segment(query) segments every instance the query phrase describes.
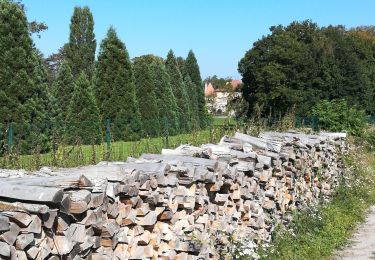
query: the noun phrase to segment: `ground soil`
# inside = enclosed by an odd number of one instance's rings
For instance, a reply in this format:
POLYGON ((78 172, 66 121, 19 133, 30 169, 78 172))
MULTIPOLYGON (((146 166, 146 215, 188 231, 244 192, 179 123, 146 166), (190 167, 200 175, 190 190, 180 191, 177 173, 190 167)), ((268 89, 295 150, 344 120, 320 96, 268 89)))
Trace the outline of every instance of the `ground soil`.
POLYGON ((368 214, 365 220, 354 232, 352 236, 349 241, 348 245, 342 249, 338 251, 333 259, 340 260, 338 259, 343 259, 347 260, 352 259, 358 260, 369 259, 375 259, 375 204, 369 210, 368 214))

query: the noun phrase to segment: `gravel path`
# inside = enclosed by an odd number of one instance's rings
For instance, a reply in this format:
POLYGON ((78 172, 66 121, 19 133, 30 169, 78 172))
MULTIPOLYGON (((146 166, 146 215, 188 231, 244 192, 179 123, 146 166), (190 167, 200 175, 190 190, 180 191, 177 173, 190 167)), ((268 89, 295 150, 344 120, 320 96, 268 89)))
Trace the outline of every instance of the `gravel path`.
POLYGON ((370 259, 375 259, 375 205, 371 206, 368 214, 365 220, 358 228, 353 235, 348 246, 337 252, 336 256, 333 258, 337 260, 342 259, 353 259, 357 260, 370 259))

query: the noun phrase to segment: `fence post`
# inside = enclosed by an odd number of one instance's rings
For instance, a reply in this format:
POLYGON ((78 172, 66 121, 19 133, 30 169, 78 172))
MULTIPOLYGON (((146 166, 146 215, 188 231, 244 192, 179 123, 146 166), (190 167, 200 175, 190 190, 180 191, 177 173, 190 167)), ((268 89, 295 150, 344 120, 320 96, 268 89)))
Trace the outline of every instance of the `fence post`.
POLYGON ((209 125, 209 142, 212 143, 213 143, 213 139, 212 141, 213 138, 212 133, 212 123, 210 120, 209 125))
POLYGON ((11 121, 8 125, 8 134, 7 138, 8 140, 7 139, 8 143, 7 141, 8 145, 8 152, 10 155, 12 151, 13 141, 13 128, 12 123, 11 121))
POLYGON ((318 131, 319 130, 318 127, 318 117, 314 116, 312 118, 312 127, 313 131, 318 131))
POLYGON ((111 142, 110 125, 110 119, 106 119, 106 135, 107 151, 107 161, 111 161, 110 160, 111 151, 110 153, 111 146, 111 142))
POLYGON ((164 127, 165 143, 165 147, 163 148, 169 149, 169 132, 168 119, 164 117, 163 119, 165 128, 164 127))

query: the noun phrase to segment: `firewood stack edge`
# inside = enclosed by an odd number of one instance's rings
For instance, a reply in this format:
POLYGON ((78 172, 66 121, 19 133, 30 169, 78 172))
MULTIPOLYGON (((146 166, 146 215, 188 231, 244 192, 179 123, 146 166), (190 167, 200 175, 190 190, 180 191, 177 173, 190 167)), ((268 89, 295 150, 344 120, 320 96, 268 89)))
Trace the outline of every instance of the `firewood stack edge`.
POLYGON ((35 173, 10 170, 0 170, 0 259, 195 259, 218 259, 218 248, 224 249, 232 245, 225 238, 227 233, 235 239, 248 238, 256 244, 268 242, 276 224, 288 224, 293 211, 328 200, 339 183, 341 177, 345 172, 339 156, 347 151, 346 133, 321 133, 317 135, 309 135, 294 131, 281 133, 275 132, 264 132, 258 138, 237 132, 233 137, 224 136, 218 144, 207 144, 197 147, 182 145, 175 149, 163 149, 162 154, 144 154, 139 158, 128 158, 127 162, 102 162, 97 165, 68 169, 57 169, 43 168, 35 173))

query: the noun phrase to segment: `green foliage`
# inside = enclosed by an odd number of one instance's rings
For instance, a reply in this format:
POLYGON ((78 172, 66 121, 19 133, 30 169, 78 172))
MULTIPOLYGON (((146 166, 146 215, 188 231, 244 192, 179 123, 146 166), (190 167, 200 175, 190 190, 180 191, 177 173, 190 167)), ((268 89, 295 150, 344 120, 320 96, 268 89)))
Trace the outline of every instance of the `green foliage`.
POLYGON ((199 123, 198 121, 200 127, 205 127, 207 123, 207 110, 205 104, 204 89, 203 84, 200 73, 199 67, 195 55, 192 50, 190 50, 186 59, 184 63, 184 70, 186 74, 187 76, 188 74, 195 87, 195 91, 188 94, 193 95, 194 92, 196 96, 197 108, 197 116, 198 114, 199 123))
POLYGON ((160 135, 161 131, 159 119, 159 112, 157 100, 155 91, 157 91, 153 84, 154 76, 149 67, 149 60, 148 56, 142 56, 135 59, 133 68, 136 81, 136 94, 139 101, 139 109, 141 114, 143 127, 144 135, 149 136, 156 136, 160 135))
POLYGON ((270 27, 271 33, 254 43, 253 47, 246 54, 239 63, 239 71, 242 75, 244 84, 243 93, 249 107, 248 114, 254 113, 256 106, 263 106, 262 115, 271 115, 283 114, 290 108, 295 106, 297 115, 307 115, 310 109, 320 100, 345 99, 351 105, 357 105, 368 113, 374 113, 375 105, 373 101, 375 97, 375 72, 374 61, 375 45, 374 41, 346 30, 343 26, 330 26, 322 29, 310 21, 294 22, 284 28, 282 25, 270 27))
POLYGON ((211 77, 207 77, 204 81, 205 83, 208 82, 212 84, 215 89, 227 89, 229 85, 229 90, 232 90, 232 86, 228 84, 230 84, 232 80, 233 79, 229 77, 225 78, 220 78, 216 75, 215 75, 211 77))
POLYGON ((352 106, 349 106, 345 100, 341 99, 342 100, 331 100, 333 101, 323 100, 321 101, 314 106, 312 110, 312 114, 318 118, 319 126, 322 129, 332 131, 341 131, 345 130, 349 133, 358 136, 362 134, 366 126, 367 119, 364 111, 352 106))
POLYGON ((169 75, 170 80, 170 84, 177 103, 177 113, 179 120, 179 124, 182 132, 187 132, 191 130, 191 115, 188 96, 185 81, 184 83, 183 78, 178 66, 177 61, 172 50, 170 50, 167 56, 165 63, 166 68, 169 75))
POLYGON ((177 113, 177 104, 170 83, 170 79, 162 59, 152 55, 145 55, 135 59, 134 69, 137 87, 137 95, 140 105, 140 111, 142 115, 144 128, 147 135, 154 136, 160 134, 164 135, 166 134, 173 135, 179 132, 179 123, 177 113))
POLYGON ((200 123, 199 116, 197 94, 196 90, 196 86, 192 81, 189 75, 186 75, 184 79, 184 84, 185 84, 188 95, 189 100, 190 116, 192 126, 194 129, 199 128, 199 121, 200 123))
POLYGON ((9 122, 13 122, 15 151, 22 153, 29 152, 35 149, 42 151, 48 149, 47 136, 48 132, 47 119, 47 111, 48 99, 46 74, 39 53, 34 49, 28 28, 26 17, 22 9, 15 3, 4 0, 0 1, 0 54, 0 124, 6 126, 9 122))
POLYGON ((52 89, 52 94, 55 101, 55 105, 57 110, 56 121, 62 122, 66 119, 69 105, 73 95, 74 89, 75 89, 73 76, 69 65, 67 62, 63 62, 59 69, 56 79, 53 84, 52 89))
POLYGON ((71 18, 70 30, 69 43, 65 46, 66 58, 68 61, 72 71, 73 76, 76 78, 80 75, 81 72, 83 72, 89 77, 87 78, 91 80, 93 73, 95 57, 96 43, 94 31, 94 23, 93 16, 89 8, 87 6, 82 8, 80 7, 75 7, 73 15, 71 18))
POLYGON ((99 111, 91 85, 83 71, 75 83, 75 87, 69 107, 67 118, 67 124, 65 133, 66 135, 66 141, 71 144, 99 144, 102 140, 102 123, 101 123, 99 111))
POLYGON ((95 94, 102 118, 106 119, 110 119, 113 125, 112 132, 112 137, 116 140, 133 140, 140 137, 141 123, 140 113, 138 109, 138 103, 136 99, 135 79, 133 74, 132 65, 129 58, 129 55, 123 42, 118 37, 114 29, 112 27, 108 30, 106 38, 101 43, 95 74, 95 94))

